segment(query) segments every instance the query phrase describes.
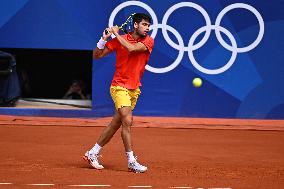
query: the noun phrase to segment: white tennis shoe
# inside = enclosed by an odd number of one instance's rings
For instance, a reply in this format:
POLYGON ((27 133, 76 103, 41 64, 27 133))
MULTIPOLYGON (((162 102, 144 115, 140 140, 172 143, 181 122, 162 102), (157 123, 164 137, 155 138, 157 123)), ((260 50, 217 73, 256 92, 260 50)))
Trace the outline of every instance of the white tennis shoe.
POLYGON ((131 171, 135 173, 145 173, 143 172, 147 171, 147 167, 142 165, 137 162, 137 159, 135 158, 136 160, 133 162, 128 163, 128 167, 129 171, 131 171))
POLYGON ((100 164, 98 158, 100 157, 102 157, 96 154, 91 154, 88 150, 83 157, 83 159, 89 163, 93 168, 94 166, 94 168, 99 170, 105 168, 101 165, 100 164))

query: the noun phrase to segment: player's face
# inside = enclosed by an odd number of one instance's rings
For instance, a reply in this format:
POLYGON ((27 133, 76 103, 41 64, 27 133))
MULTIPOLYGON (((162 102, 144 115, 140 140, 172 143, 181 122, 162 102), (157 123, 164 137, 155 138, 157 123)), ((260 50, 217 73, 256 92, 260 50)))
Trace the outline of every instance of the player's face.
POLYGON ((136 29, 138 30, 136 30, 138 34, 138 35, 143 36, 143 37, 147 35, 149 31, 150 23, 147 21, 143 19, 138 25, 137 23, 137 27, 136 29))

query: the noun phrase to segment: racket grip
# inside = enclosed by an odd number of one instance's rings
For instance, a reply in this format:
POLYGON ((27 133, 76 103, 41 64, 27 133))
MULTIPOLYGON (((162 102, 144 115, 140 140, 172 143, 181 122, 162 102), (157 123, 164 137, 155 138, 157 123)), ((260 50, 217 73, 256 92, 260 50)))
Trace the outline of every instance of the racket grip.
POLYGON ((104 32, 106 35, 110 32, 108 30, 104 30, 104 32))

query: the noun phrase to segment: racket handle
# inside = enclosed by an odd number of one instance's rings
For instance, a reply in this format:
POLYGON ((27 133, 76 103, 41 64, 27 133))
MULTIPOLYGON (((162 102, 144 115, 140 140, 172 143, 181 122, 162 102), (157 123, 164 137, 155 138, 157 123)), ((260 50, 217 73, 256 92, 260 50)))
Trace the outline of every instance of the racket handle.
POLYGON ((108 30, 104 30, 104 31, 106 35, 110 32, 108 30))

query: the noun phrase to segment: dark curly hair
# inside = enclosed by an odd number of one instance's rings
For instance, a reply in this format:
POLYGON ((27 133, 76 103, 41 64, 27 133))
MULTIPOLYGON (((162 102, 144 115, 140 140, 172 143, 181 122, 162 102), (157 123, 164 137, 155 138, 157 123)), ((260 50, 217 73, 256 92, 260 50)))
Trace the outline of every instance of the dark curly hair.
POLYGON ((148 21, 150 24, 152 21, 152 20, 150 16, 146 14, 142 13, 135 13, 133 17, 133 25, 136 21, 136 23, 139 23, 143 20, 148 21))

